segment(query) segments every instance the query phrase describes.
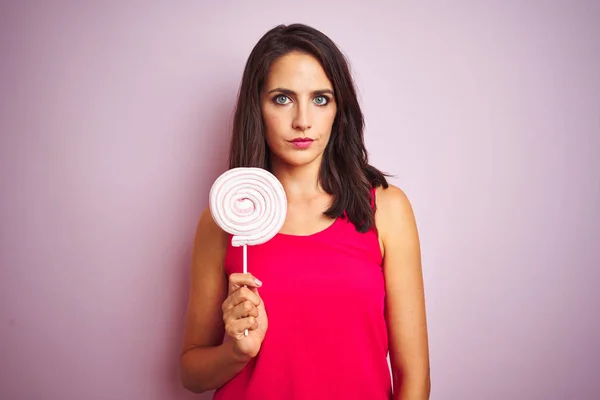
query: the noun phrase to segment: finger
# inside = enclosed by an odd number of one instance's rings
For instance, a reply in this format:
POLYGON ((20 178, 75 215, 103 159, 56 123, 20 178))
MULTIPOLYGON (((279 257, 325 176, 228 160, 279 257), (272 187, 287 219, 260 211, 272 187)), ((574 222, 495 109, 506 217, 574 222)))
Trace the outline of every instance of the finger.
POLYGON ((249 302, 244 302, 235 307, 231 309, 223 315, 223 321, 226 326, 235 325, 238 320, 252 318, 256 319, 259 315, 259 310, 253 305, 249 302))
POLYGON ((234 308, 240 304, 249 301, 253 306, 257 307, 263 302, 259 295, 256 288, 251 289, 243 287, 237 290, 232 294, 228 296, 222 304, 222 311, 225 318, 228 313, 234 308))
POLYGON ((258 328, 258 324, 256 318, 252 317, 247 318, 243 318, 232 321, 227 325, 227 332, 229 336, 239 339, 244 337, 244 330, 254 330, 258 328))
POLYGON ((261 303, 261 299, 258 294, 249 288, 243 287, 234 292, 231 296, 232 305, 235 306, 246 301, 250 301, 254 306, 259 306, 261 303))
POLYGON ((248 300, 241 303, 234 307, 230 315, 231 318, 238 319, 247 317, 251 316, 257 318, 259 313, 259 312, 257 307, 248 300))
POLYGON ((229 292, 230 294, 242 287, 246 286, 254 288, 262 287, 262 282, 255 277, 249 273, 244 274, 240 273, 232 273, 229 278, 229 292))
MULTIPOLYGON (((259 325, 258 323, 258 319, 254 318, 251 320, 247 322, 249 322, 249 326, 247 329, 251 331, 257 329, 259 325)), ((249 317, 248 319, 252 318, 253 317, 249 317)))
POLYGON ((262 298, 259 293, 258 289, 253 287, 249 287, 251 288, 247 288, 253 293, 256 294, 256 295, 262 303, 262 298))

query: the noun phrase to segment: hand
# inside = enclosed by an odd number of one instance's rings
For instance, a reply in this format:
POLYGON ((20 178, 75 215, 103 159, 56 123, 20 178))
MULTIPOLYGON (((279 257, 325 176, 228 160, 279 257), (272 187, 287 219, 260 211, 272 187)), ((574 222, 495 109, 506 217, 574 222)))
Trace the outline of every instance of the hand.
POLYGON ((265 308, 257 288, 263 284, 250 274, 232 273, 229 278, 228 296, 222 305, 223 317, 226 333, 233 342, 235 352, 244 359, 251 359, 257 355, 265 337, 268 326, 268 320, 265 308), (248 336, 243 335, 246 329, 248 329, 248 336))

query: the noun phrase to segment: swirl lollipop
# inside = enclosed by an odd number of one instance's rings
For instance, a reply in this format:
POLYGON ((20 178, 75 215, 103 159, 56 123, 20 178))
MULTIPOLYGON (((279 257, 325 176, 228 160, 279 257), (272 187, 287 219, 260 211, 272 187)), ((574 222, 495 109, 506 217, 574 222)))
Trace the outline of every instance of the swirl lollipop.
MULTIPOLYGON (((211 187, 209 203, 211 213, 215 223, 225 231, 233 235, 232 240, 232 246, 243 246, 243 272, 247 274, 247 246, 265 243, 274 237, 282 227, 286 217, 287 209, 287 201, 285 192, 282 185, 276 177, 266 170, 259 168, 240 167, 228 170, 217 178, 211 187)), ((245 333, 246 337, 248 333, 246 329, 245 333)))

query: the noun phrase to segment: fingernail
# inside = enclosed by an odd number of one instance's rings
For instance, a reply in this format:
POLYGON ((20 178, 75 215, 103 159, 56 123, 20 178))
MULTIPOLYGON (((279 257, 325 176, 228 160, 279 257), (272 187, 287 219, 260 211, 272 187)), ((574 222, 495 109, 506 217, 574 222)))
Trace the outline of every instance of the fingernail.
POLYGON ((257 286, 262 286, 262 282, 259 280, 255 278, 255 282, 257 286))

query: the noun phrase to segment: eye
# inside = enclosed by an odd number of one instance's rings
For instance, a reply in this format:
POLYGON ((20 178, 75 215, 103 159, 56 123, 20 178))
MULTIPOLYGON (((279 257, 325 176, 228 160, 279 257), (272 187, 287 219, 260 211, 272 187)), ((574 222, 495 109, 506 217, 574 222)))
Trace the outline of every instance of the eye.
POLYGON ((314 100, 315 104, 320 105, 318 106, 323 106, 328 104, 329 100, 326 96, 316 96, 314 100))
POLYGON ((284 95, 278 95, 276 96, 275 96, 273 100, 274 100, 275 104, 282 105, 288 104, 290 99, 289 98, 288 96, 284 95))

